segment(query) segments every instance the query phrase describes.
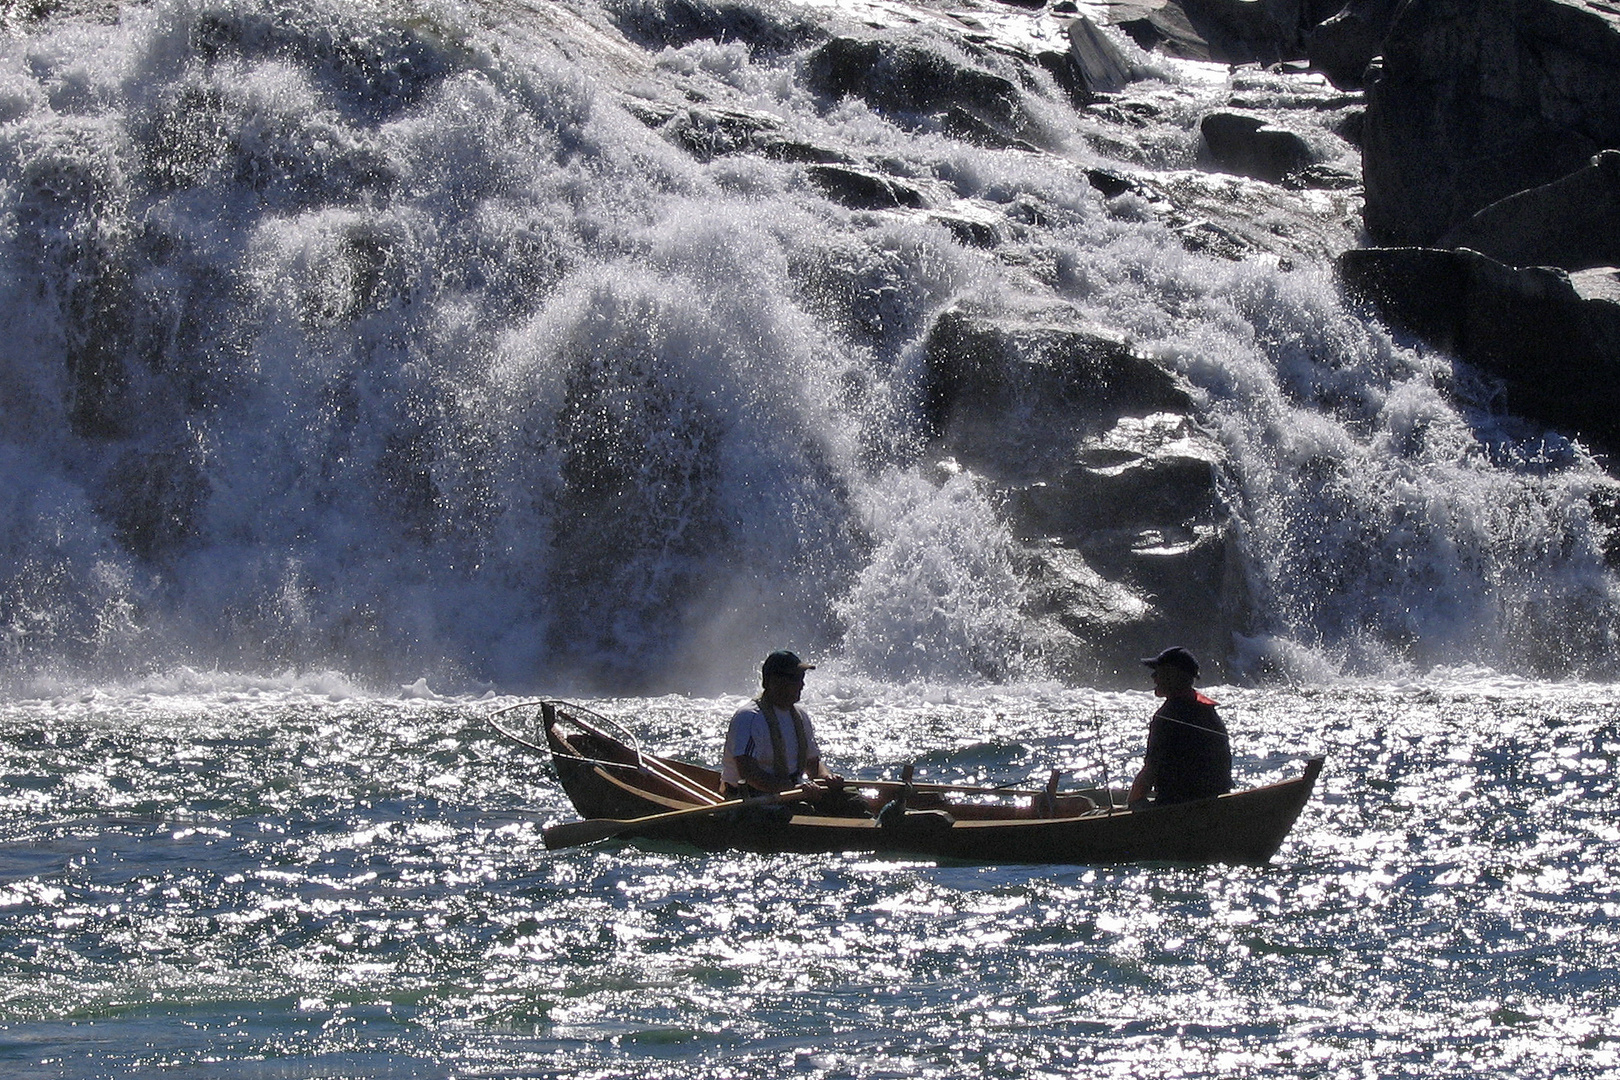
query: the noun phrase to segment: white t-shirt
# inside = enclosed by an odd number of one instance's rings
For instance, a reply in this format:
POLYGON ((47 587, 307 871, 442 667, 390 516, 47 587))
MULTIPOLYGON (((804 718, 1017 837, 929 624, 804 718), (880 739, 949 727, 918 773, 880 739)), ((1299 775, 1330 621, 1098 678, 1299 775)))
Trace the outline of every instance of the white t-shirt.
POLYGON ((774 739, 780 727, 784 760, 791 781, 803 780, 806 762, 821 756, 808 715, 800 706, 792 706, 802 718, 806 752, 803 760, 796 760, 794 727, 790 712, 786 709, 768 708, 772 718, 768 722, 758 701, 753 701, 736 712, 730 722, 722 759, 722 781, 728 785, 739 786, 743 783, 735 760, 739 757, 750 757, 768 774, 775 770, 774 739))

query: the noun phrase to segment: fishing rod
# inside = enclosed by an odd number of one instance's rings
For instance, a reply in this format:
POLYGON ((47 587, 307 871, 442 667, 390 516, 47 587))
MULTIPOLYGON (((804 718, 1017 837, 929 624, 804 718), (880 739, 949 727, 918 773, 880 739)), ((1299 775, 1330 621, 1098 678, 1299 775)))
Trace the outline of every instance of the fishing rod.
POLYGON ((1097 757, 1099 769, 1101 773, 1101 788, 1107 799, 1107 808, 1110 813, 1114 808, 1112 790, 1110 784, 1107 761, 1107 754, 1103 737, 1103 725, 1100 711, 1094 707, 1092 711, 1095 744, 1094 751, 1097 757))

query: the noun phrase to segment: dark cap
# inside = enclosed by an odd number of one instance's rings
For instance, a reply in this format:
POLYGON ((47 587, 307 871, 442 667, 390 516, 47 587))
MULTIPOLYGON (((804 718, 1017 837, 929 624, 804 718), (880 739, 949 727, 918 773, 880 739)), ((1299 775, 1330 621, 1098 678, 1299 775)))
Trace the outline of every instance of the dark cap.
POLYGON ((785 650, 779 650, 770 654, 765 660, 762 666, 762 676, 767 677, 775 675, 798 675, 805 671, 814 669, 815 665, 804 663, 796 653, 785 650))
POLYGON ((1200 670, 1198 661, 1187 649, 1180 647, 1169 647, 1155 657, 1143 658, 1141 662, 1152 669, 1162 665, 1180 669, 1195 677, 1199 676, 1200 670))

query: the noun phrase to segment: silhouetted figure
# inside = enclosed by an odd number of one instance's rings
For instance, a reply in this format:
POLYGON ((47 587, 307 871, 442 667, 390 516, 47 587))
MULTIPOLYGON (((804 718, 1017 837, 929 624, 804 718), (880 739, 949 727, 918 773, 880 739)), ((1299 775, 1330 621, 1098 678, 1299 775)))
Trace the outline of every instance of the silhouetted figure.
POLYGON ((1184 648, 1172 647, 1142 662, 1152 670, 1155 694, 1165 700, 1151 719, 1143 766, 1132 784, 1128 801, 1133 808, 1146 805, 1151 795, 1155 804, 1163 805, 1220 795, 1232 790, 1229 736, 1214 703, 1192 687, 1200 672, 1198 661, 1184 648))

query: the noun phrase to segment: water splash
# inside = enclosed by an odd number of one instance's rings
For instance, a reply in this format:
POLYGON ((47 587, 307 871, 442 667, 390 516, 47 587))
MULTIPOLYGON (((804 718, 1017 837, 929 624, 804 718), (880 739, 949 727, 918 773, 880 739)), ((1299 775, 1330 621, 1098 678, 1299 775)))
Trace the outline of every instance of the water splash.
MULTIPOLYGON (((1230 502, 1241 511, 1251 588, 1265 603, 1250 643, 1256 669, 1305 654, 1339 671, 1465 661, 1547 674, 1600 670, 1613 645, 1614 588, 1592 503, 1605 481, 1577 446, 1545 444, 1455 400, 1475 392, 1440 359, 1396 345, 1338 303, 1322 271, 1277 260, 1239 266, 1187 250, 1210 223, 1166 218, 1163 206, 1240 208, 1253 229, 1289 234, 1305 264, 1353 241, 1343 201, 1196 172, 1196 117, 1230 85, 1153 61, 1134 128, 1072 106, 1039 74, 1017 103, 1029 134, 1058 153, 996 151, 808 89, 804 56, 842 15, 790 5, 386 5, 190 0, 127 13, 117 26, 54 24, 0 48, 0 472, 0 608, 6 680, 124 677, 179 665, 252 671, 336 668, 375 684, 652 687, 746 686, 763 642, 842 654, 874 674, 992 680, 1030 671, 1016 624, 1025 596, 995 499, 923 461, 920 340, 948 304, 1015 307, 1033 292, 1055 292, 1185 374, 1231 457, 1230 502), (852 211, 828 199, 792 155, 836 146, 876 158, 956 216, 852 211), (1105 199, 1078 165, 1156 170, 1139 190, 1105 199), (1003 240, 989 258, 958 235, 992 210, 1003 240), (739 130, 764 134, 770 153, 723 154, 739 130)), ((926 21, 909 32, 919 55, 962 55, 949 33, 926 21)), ((1280 101, 1287 83, 1249 74, 1242 92, 1280 101)), ((1343 149, 1327 117, 1310 137, 1343 149)))

